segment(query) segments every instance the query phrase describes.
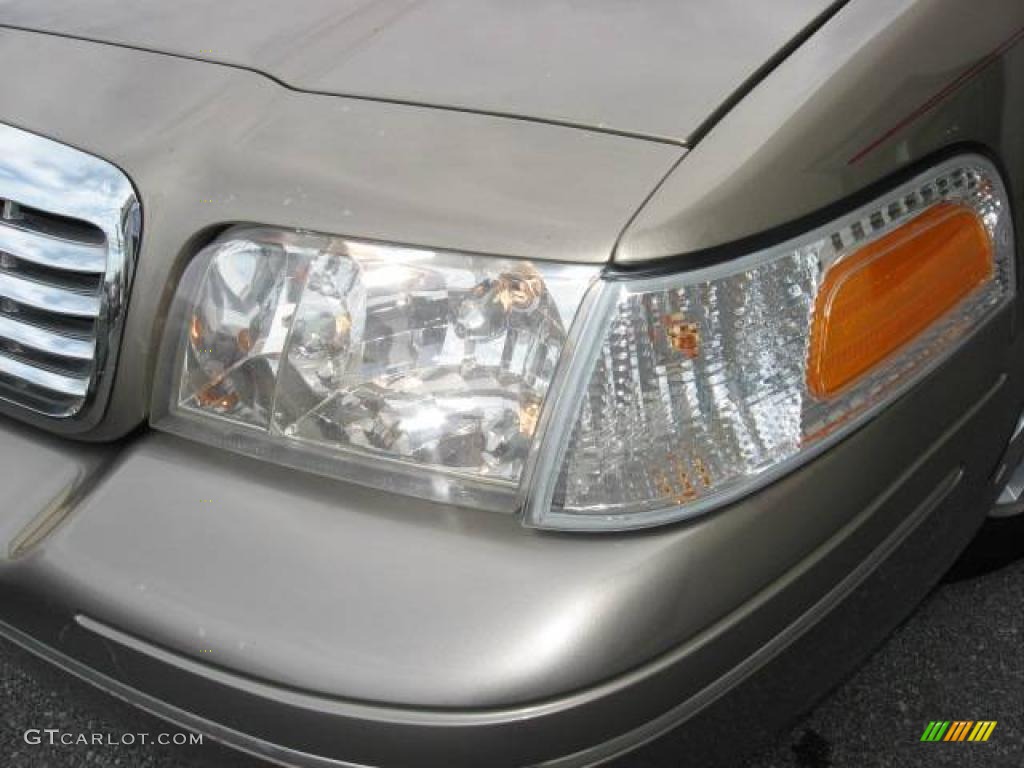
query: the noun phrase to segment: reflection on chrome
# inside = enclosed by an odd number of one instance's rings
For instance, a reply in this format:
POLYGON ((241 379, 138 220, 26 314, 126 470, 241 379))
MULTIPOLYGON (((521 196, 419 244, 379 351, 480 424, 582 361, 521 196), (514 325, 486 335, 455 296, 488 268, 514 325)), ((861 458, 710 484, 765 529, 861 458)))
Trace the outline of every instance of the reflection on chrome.
POLYGON ((114 368, 141 225, 141 210, 130 180, 112 164, 73 148, 13 127, 0 125, 0 409, 22 415, 26 409, 48 417, 73 420, 78 429, 93 426, 103 412, 113 376, 102 374, 114 368))

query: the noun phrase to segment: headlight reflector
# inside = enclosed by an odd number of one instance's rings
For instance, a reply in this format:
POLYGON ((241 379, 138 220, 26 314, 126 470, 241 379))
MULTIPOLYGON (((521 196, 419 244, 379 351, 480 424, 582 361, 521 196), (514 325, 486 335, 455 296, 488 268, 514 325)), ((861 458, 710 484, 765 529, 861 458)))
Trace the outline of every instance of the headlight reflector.
POLYGON ((539 414, 574 315, 596 269, 429 251, 265 228, 243 227, 230 230, 198 255, 185 273, 173 313, 167 358, 176 366, 166 377, 176 383, 168 407, 155 418, 159 426, 338 477, 445 501, 511 509, 539 414))

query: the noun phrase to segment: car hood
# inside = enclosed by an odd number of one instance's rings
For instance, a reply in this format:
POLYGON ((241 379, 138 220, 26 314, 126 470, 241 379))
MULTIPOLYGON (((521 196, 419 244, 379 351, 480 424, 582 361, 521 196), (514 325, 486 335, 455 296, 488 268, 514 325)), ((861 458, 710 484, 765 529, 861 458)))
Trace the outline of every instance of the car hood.
POLYGON ((0 24, 135 47, 255 69, 295 89, 495 113, 683 141, 767 61, 833 4, 833 0, 779 0, 754 5, 748 0, 526 0, 217 0, 0 0, 0 24))

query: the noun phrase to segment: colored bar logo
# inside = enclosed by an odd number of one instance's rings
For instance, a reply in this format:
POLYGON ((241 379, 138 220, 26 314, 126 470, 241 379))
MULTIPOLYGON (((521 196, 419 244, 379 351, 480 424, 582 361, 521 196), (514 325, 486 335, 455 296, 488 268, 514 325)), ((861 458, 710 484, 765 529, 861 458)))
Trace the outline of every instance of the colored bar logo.
POLYGON ((979 742, 988 740, 997 724, 997 721, 930 721, 919 741, 926 742, 949 741, 966 741, 979 742))

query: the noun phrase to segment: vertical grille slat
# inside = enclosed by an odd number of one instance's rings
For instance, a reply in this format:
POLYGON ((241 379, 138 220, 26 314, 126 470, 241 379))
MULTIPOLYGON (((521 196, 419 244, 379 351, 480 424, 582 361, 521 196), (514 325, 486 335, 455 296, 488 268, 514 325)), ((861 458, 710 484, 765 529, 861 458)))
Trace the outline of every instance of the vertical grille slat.
POLYGON ((141 215, 134 188, 121 171, 106 161, 54 141, 0 123, 0 408, 6 412, 30 411, 51 419, 71 419, 88 428, 101 418, 109 394, 137 246, 141 215))
POLYGON ((7 222, 17 221, 21 219, 20 207, 13 201, 9 200, 2 200, 0 206, 0 220, 7 222))

